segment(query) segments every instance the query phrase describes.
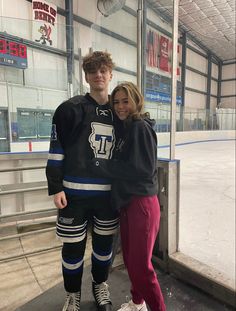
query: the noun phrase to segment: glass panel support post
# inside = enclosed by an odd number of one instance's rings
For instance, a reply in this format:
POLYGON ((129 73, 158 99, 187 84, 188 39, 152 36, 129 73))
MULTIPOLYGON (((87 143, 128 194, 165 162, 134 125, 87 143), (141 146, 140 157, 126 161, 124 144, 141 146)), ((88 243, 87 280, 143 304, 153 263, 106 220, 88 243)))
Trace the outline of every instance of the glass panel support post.
POLYGON ((174 160, 175 158, 175 145, 176 123, 176 106, 177 84, 177 55, 178 33, 178 18, 179 4, 179 0, 173 0, 173 11, 172 32, 172 42, 173 46, 172 51, 172 55, 171 84, 171 111, 170 142, 170 160, 174 160))

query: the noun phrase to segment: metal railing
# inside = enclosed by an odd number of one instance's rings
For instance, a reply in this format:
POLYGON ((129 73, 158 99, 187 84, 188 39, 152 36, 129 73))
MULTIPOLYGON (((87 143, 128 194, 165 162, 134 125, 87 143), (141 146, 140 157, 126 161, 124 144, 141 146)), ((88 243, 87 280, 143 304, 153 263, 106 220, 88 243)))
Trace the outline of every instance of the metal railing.
MULTIPOLYGON (((160 233, 155 247, 154 256, 165 270, 167 261, 167 253, 166 248, 168 237, 167 227, 163 224, 167 222, 163 219, 167 217, 167 193, 169 193, 168 188, 168 174, 169 166, 168 161, 158 161, 158 170, 160 189, 160 200, 162 217, 160 233)), ((46 165, 24 165, 24 160, 28 161, 32 158, 33 160, 37 159, 47 159, 47 154, 33 154, 20 155, 12 154, 5 155, 5 160, 12 160, 18 165, 0 168, 0 174, 19 172, 33 170, 44 169, 46 165), (21 161, 21 165, 19 165, 18 161, 21 161)), ((41 209, 29 211, 25 211, 17 212, 4 215, 0 215, 0 226, 3 225, 9 224, 15 221, 23 221, 37 219, 47 218, 52 216, 56 216, 57 212, 56 208, 52 207, 47 209, 41 209)), ((0 185, 0 203, 2 196, 12 194, 18 195, 27 192, 47 190, 47 185, 46 181, 30 182, 23 182, 12 184, 0 185)), ((0 237, 0 242, 14 239, 18 239, 32 235, 49 232, 55 230, 55 226, 53 225, 49 228, 44 229, 40 228, 26 233, 19 233, 0 237)), ((26 256, 36 254, 41 252, 55 249, 60 246, 54 246, 50 248, 46 247, 45 248, 36 250, 32 252, 28 252, 21 254, 9 256, 0 259, 0 261, 14 260, 26 256)))
MULTIPOLYGON (((19 182, 4 184, 0 185, 0 206, 3 207, 2 204, 4 196, 10 196, 11 199, 15 195, 17 199, 16 202, 23 206, 22 211, 10 213, 0 214, 0 226, 2 225, 6 226, 12 224, 13 222, 17 222, 33 220, 41 220, 42 223, 46 221, 53 216, 53 218, 48 228, 36 227, 31 228, 31 231, 23 233, 9 234, 0 237, 0 243, 3 242, 15 239, 20 239, 28 236, 41 234, 53 231, 55 231, 55 223, 57 211, 55 207, 49 208, 26 211, 24 206, 23 197, 18 197, 25 194, 37 191, 46 192, 47 188, 46 180, 30 182, 29 181, 25 182, 22 176, 24 171, 30 171, 35 172, 36 170, 45 169, 45 164, 31 165, 27 162, 38 160, 46 162, 47 154, 41 153, 33 153, 31 154, 11 154, 1 155, 1 158, 7 166, 0 167, 1 180, 4 180, 4 174, 18 174, 14 176, 19 182)), ((14 260, 43 252, 61 248, 61 245, 55 245, 51 247, 46 246, 35 250, 7 256, 0 258, 0 261, 5 261, 14 260)), ((16 206, 15 210, 17 210, 16 206)))
MULTIPOLYGON (((236 109, 227 109, 219 108, 221 109, 211 110, 199 109, 188 111, 187 109, 181 113, 179 106, 176 112, 176 131, 191 131, 220 130, 235 130, 236 126, 236 109)), ((170 132, 170 111, 168 106, 164 107, 164 105, 155 108, 151 107, 146 107, 146 111, 150 113, 151 118, 156 119, 156 126, 155 130, 158 132, 170 132)))

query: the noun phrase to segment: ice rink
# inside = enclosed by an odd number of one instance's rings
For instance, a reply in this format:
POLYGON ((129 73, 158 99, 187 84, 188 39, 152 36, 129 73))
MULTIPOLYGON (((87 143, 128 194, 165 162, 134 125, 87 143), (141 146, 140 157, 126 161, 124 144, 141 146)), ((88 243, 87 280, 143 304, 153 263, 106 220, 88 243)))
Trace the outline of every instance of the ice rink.
MULTIPOLYGON (((180 204, 179 227, 179 248, 181 252, 198 260, 203 263, 208 265, 224 274, 227 279, 227 284, 235 288, 235 140, 219 140, 217 141, 205 141, 179 145, 175 150, 175 158, 180 160, 180 204)), ((165 158, 169 156, 169 150, 161 147, 158 151, 158 158, 165 158)))

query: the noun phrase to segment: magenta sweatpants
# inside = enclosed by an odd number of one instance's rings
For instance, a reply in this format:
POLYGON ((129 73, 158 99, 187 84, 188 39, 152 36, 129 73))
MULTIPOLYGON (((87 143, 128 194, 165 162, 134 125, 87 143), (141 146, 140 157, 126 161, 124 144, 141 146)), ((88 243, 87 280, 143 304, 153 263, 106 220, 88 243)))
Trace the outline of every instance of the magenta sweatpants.
POLYGON ((127 206, 121 209, 120 221, 122 249, 123 253, 124 262, 127 269, 132 286, 131 289, 133 303, 140 304, 145 301, 152 311, 165 311, 166 309, 162 293, 151 261, 153 249, 157 234, 159 229, 160 217, 160 208, 157 196, 147 196, 143 197, 139 196, 135 196, 127 206))

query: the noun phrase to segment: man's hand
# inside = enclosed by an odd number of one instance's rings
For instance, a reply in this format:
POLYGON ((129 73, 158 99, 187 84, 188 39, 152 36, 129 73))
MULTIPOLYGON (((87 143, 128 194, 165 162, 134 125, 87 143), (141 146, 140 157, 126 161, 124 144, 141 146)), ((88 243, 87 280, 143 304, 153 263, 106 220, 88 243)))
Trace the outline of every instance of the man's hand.
POLYGON ((55 194, 54 197, 54 202, 55 206, 59 209, 62 209, 66 207, 67 205, 67 201, 66 196, 64 191, 62 191, 60 192, 55 194))

